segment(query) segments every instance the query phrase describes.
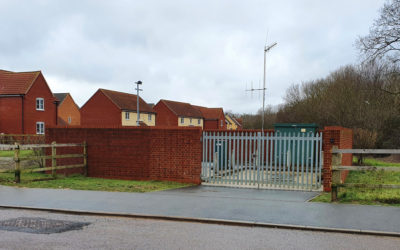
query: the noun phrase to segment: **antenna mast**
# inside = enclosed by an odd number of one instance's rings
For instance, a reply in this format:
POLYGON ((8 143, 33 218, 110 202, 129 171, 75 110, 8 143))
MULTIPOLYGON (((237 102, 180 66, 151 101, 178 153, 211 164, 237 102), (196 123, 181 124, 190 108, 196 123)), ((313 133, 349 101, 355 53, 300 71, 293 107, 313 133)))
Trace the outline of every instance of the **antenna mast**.
POLYGON ((268 46, 266 44, 264 47, 264 62, 263 73, 264 71, 263 78, 263 88, 254 89, 252 86, 251 89, 245 91, 263 91, 263 96, 262 115, 262 132, 264 135, 264 122, 265 104, 265 99, 266 81, 266 53, 270 50, 275 46, 278 44, 275 41, 274 43, 268 46))

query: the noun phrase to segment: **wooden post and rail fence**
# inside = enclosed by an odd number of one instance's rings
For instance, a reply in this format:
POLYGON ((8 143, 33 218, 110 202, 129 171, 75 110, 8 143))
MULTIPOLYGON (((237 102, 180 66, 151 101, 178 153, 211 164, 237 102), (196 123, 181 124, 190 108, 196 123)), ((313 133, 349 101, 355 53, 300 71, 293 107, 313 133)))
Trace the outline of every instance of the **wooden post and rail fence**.
MULTIPOLYGON (((36 172, 51 171, 54 178, 55 177, 57 170, 66 169, 80 168, 84 168, 84 175, 87 176, 87 146, 86 142, 80 143, 56 144, 58 143, 54 142, 50 144, 27 144, 23 145, 16 143, 13 145, 0 144, 0 150, 14 150, 15 174, 15 182, 20 184, 21 177, 21 173, 27 172, 31 173, 36 172), (51 155, 36 155, 20 157, 20 150, 37 149, 45 149, 47 148, 51 148, 51 155), (83 154, 69 154, 57 155, 57 147, 83 147, 83 154), (68 158, 83 158, 83 164, 76 164, 57 166, 57 159, 65 159, 68 158), (33 160, 40 161, 44 167, 33 168, 21 169, 21 161, 25 160, 33 160), (51 167, 46 167, 45 163, 47 159, 51 160, 51 167)), ((11 170, 0 170, 0 172, 8 172, 11 170)))
POLYGON ((343 183, 341 176, 343 171, 385 171, 400 172, 400 167, 378 166, 342 166, 342 155, 345 154, 400 154, 400 149, 338 149, 337 147, 333 147, 331 153, 332 151, 332 174, 331 197, 331 201, 338 201, 338 188, 341 187, 367 188, 376 189, 400 189, 400 185, 390 184, 375 184, 353 183, 343 183))

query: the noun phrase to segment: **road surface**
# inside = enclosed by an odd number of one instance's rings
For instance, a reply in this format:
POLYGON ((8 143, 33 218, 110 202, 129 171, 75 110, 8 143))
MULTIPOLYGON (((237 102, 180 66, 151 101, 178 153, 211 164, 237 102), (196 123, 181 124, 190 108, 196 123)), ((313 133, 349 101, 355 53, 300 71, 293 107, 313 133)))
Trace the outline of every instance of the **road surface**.
POLYGON ((0 249, 400 249, 400 238, 332 233, 266 228, 231 226, 208 224, 140 219, 115 217, 87 216, 53 213, 39 211, 8 209, 0 209, 0 222, 16 218, 26 217, 89 223, 81 229, 59 233, 45 234, 38 234, 0 229, 0 249))

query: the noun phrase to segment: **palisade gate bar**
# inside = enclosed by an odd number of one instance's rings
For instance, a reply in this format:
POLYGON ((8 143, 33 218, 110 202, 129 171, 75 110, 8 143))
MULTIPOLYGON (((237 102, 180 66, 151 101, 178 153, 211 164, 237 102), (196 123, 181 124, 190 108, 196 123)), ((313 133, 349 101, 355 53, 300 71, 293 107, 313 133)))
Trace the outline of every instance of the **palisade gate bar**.
POLYGON ((321 187, 321 175, 323 159, 322 146, 322 132, 295 133, 265 132, 251 132, 245 131, 231 132, 204 131, 202 138, 203 145, 202 160, 202 184, 211 185, 264 188, 279 189, 304 190, 319 190, 321 187))

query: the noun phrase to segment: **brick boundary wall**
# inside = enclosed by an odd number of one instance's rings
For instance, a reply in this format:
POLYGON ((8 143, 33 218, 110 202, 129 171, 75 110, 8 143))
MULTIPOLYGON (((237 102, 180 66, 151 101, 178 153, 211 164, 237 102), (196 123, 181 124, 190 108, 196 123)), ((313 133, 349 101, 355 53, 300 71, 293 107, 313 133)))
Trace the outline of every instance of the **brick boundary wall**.
MULTIPOLYGON (((339 149, 351 149, 353 144, 353 132, 351 129, 345 128, 338 126, 329 126, 322 129, 323 135, 323 150, 324 154, 323 171, 323 191, 327 192, 331 191, 332 167, 332 155, 331 150, 333 146, 338 146, 339 149)), ((348 166, 352 165, 352 154, 343 154, 342 165, 346 165, 348 166)), ((342 182, 346 179, 349 171, 342 171, 342 182)))
MULTIPOLYGON (((138 128, 46 128, 46 142, 50 143, 55 140, 58 143, 81 143, 85 140, 87 144, 88 162, 88 176, 93 177, 116 179, 143 180, 158 180, 173 181, 197 184, 201 184, 201 157, 202 153, 201 134, 201 129, 197 128, 163 128, 142 127, 138 128)), ((59 159, 62 164, 72 164, 76 163, 77 159, 59 159)), ((57 154, 61 153, 75 153, 73 149, 69 149, 65 148, 61 149, 57 148, 57 154)), ((64 170, 60 170, 61 173, 71 173, 75 171, 61 172, 64 170)))

